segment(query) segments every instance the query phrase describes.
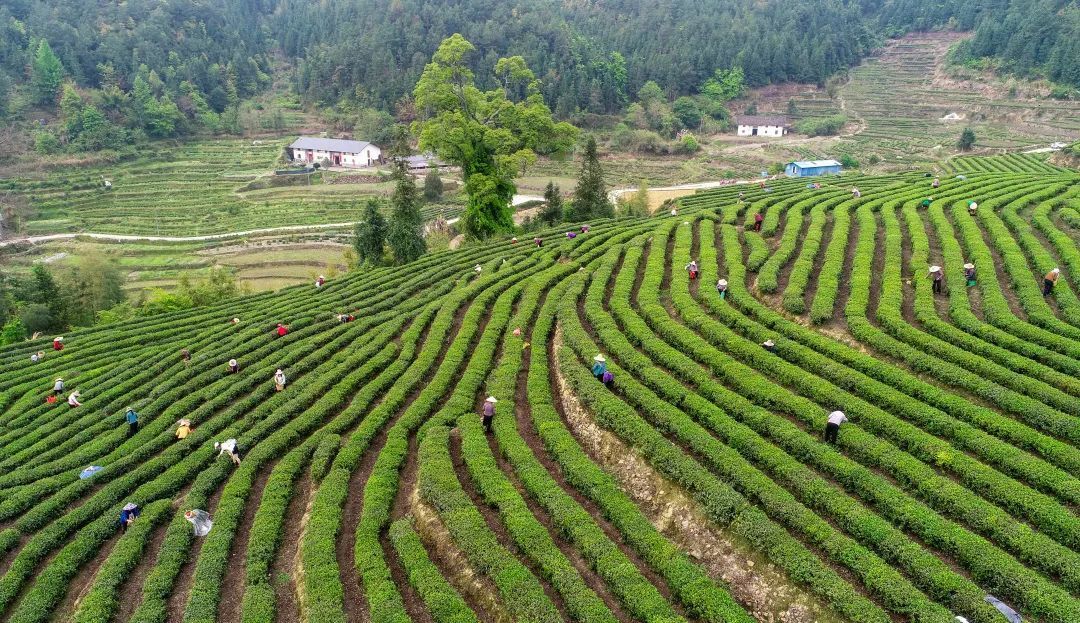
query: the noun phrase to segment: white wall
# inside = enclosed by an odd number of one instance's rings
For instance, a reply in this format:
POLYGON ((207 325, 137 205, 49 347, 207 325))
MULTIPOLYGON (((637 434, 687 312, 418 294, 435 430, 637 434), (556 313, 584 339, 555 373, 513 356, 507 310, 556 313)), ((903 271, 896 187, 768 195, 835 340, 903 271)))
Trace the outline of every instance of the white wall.
MULTIPOLYGON (((358 154, 341 152, 341 166, 350 167, 366 167, 376 164, 381 155, 381 151, 377 146, 370 145, 358 154)), ((318 162, 324 159, 333 162, 332 156, 332 152, 323 150, 313 150, 312 162, 318 162)), ((292 148, 293 160, 301 162, 307 162, 307 149, 292 148)))
MULTIPOLYGON (((784 128, 781 126, 757 126, 757 136, 774 137, 779 137, 784 135, 784 128)), ((739 125, 737 131, 737 136, 753 136, 754 132, 755 126, 743 125, 739 125)))

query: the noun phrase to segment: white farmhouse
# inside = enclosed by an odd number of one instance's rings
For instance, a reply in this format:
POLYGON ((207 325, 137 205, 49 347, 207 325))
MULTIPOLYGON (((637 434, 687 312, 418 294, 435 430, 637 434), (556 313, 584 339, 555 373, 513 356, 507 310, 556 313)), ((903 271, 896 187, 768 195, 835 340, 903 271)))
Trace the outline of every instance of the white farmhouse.
POLYGON ((746 116, 740 116, 736 118, 738 136, 753 136, 780 137, 787 133, 788 122, 787 119, 781 116, 756 116, 748 115, 746 116))
POLYGON ((352 140, 309 137, 300 137, 289 146, 289 152, 294 162, 312 163, 326 160, 333 166, 352 168, 358 168, 372 166, 381 162, 381 149, 369 142, 352 140))

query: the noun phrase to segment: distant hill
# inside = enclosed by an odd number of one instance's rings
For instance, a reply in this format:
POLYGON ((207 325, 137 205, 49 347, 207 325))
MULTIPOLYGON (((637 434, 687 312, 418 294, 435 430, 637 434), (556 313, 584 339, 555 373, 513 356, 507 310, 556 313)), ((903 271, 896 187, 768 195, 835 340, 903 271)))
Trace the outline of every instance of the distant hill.
MULTIPOLYGON (((990 0, 933 2, 929 0, 759 2, 752 0, 673 0, 657 4, 628 0, 565 2, 550 0, 343 0, 332 2, 277 0, 83 2, 79 0, 9 0, 0 5, 0 112, 13 85, 26 83, 40 39, 46 38, 63 65, 65 74, 81 86, 131 92, 136 76, 142 75, 158 93, 183 94, 197 105, 200 95, 216 113, 269 85, 273 54, 281 52, 298 62, 295 82, 306 99, 332 104, 348 94, 367 106, 387 109, 409 92, 441 39, 457 31, 477 45, 476 66, 490 66, 500 56, 521 54, 544 82, 545 95, 556 112, 564 116, 579 110, 600 113, 619 112, 642 84, 653 79, 673 96, 693 92, 715 69, 742 65, 750 85, 789 81, 820 82, 833 73, 858 62, 886 38, 914 30, 974 27, 990 0)), ((124 94, 114 90, 102 96, 104 110, 124 94)))

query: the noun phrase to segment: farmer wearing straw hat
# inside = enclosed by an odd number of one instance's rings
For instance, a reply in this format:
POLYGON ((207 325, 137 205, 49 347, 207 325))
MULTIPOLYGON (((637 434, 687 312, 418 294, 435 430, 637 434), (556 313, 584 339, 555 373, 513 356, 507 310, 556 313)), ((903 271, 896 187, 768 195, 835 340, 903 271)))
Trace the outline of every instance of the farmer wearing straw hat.
POLYGON ((775 343, 772 339, 768 339, 762 343, 763 348, 771 353, 775 353, 775 343))
POLYGON ((82 396, 78 390, 77 390, 70 394, 68 398, 68 402, 69 406, 73 407, 77 407, 82 406, 78 399, 82 396))
POLYGON ((717 290, 720 298, 722 300, 726 299, 726 295, 728 287, 728 283, 726 279, 719 279, 716 285, 717 290))
POLYGON ((184 419, 179 420, 177 429, 175 435, 179 441, 187 438, 191 434, 192 430, 191 423, 189 419, 184 418, 184 419))
POLYGON ((934 265, 929 267, 929 275, 932 279, 932 292, 939 295, 942 291, 942 283, 944 275, 941 266, 934 265))
POLYGON ((498 401, 494 396, 488 396, 483 405, 482 410, 482 421, 485 432, 486 433, 490 434, 492 422, 495 412, 495 406, 498 401))
POLYGON ((315 282, 315 286, 317 289, 322 287, 322 286, 325 282, 326 278, 322 275, 319 275, 315 282))
POLYGON ((920 204, 923 209, 928 209, 930 206, 932 201, 934 200, 933 197, 927 197, 920 204))
POLYGON ((534 237, 534 243, 537 248, 540 248, 542 245, 543 239, 539 237, 534 237))
POLYGON ((1060 273, 1060 268, 1056 267, 1044 276, 1043 296, 1047 296, 1051 294, 1053 290, 1060 273))
POLYGON ((240 369, 239 365, 236 359, 230 359, 228 363, 228 371, 234 374, 238 373, 240 369))
POLYGON ((54 395, 60 395, 64 390, 64 382, 61 377, 57 377, 54 382, 53 389, 54 395))
POLYGON ((969 263, 964 264, 964 272, 966 279, 966 284, 969 288, 976 285, 975 267, 974 264, 969 262, 969 263))
POLYGON ((600 380, 602 379, 603 375, 607 370, 606 365, 606 360, 601 354, 597 354, 594 358, 594 363, 591 370, 593 376, 600 380))
POLYGON ((281 369, 277 369, 273 377, 275 385, 275 389, 279 392, 284 390, 286 383, 286 377, 284 373, 281 369))
POLYGON ((64 337, 62 336, 56 336, 53 341, 53 349, 56 351, 61 351, 65 345, 63 345, 64 337))
POLYGON ((131 524, 137 519, 141 512, 137 504, 128 502, 122 509, 120 515, 120 526, 122 531, 126 531, 131 524))
POLYGON ((690 280, 696 280, 698 273, 698 265, 696 260, 692 260, 683 268, 688 271, 690 280))
POLYGON ((931 185, 933 189, 939 188, 940 184, 940 179, 935 177, 931 185))
POLYGON ((125 415, 125 420, 128 424, 128 436, 134 435, 138 429, 138 413, 130 406, 128 406, 125 415))
POLYGON ((974 200, 968 201, 968 209, 969 215, 973 216, 977 213, 978 205, 974 200))

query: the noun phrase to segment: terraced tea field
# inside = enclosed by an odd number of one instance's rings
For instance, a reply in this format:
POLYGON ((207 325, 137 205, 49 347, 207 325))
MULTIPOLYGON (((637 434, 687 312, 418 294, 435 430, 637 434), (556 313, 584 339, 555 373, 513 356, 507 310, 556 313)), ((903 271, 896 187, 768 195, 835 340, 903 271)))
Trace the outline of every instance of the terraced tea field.
POLYGON ((991 593, 1033 621, 1080 622, 1080 297, 1080 175, 1024 158, 964 159, 936 191, 922 174, 841 179, 814 191, 798 180, 704 191, 682 199, 678 216, 599 222, 574 239, 546 231, 542 246, 504 241, 428 256, 407 267, 356 271, 317 290, 307 285, 232 300, 214 307, 70 333, 64 350, 31 365, 38 342, 0 349, 0 620, 16 622, 464 622, 893 621, 998 623, 1004 619, 983 597, 991 593), (43 401, 58 375, 81 394, 81 407, 43 401), (848 414, 835 445, 822 442, 825 419, 836 408, 848 414), (214 527, 197 538, 184 512, 209 510, 214 527), (601 352, 615 380, 610 390, 593 378, 589 366, 601 352), (239 440, 241 464, 218 455, 213 441, 239 440), (131 501, 143 512, 125 532, 117 526, 121 508, 131 501), (1057 265, 1063 270, 1052 296, 1041 295, 1042 275, 1057 265), (487 395, 499 399, 488 435, 479 414, 487 395), (927 265, 945 267, 944 293, 933 295, 927 265), (130 436, 123 415, 129 404, 140 414, 140 429, 130 436), (978 269, 977 285, 967 288, 961 266, 971 260, 978 269), (173 435, 182 417, 195 425, 186 440, 173 435), (683 266, 697 258, 702 278, 691 281, 683 266), (271 383, 276 368, 289 377, 283 392, 271 383), (730 283, 726 300, 713 287, 719 277, 730 283), (761 233, 748 226, 758 211, 765 216, 761 233), (103 468, 85 480, 78 474, 90 464, 103 468), (279 321, 292 327, 284 338, 273 331, 279 321))
MULTIPOLYGON (((157 236, 198 236, 276 227, 355 222, 358 207, 369 196, 387 196, 393 191, 391 183, 331 183, 342 174, 324 173, 320 184, 264 188, 265 178, 278 168, 285 140, 255 141, 236 139, 196 142, 174 146, 160 146, 161 154, 110 166, 70 167, 0 181, 0 189, 11 189, 27 197, 37 212, 27 225, 26 235, 87 232, 157 236), (112 189, 105 189, 103 179, 112 182, 112 189)), ((433 217, 440 212, 450 219, 461 210, 460 202, 448 195, 447 204, 424 206, 427 214, 433 217)))

